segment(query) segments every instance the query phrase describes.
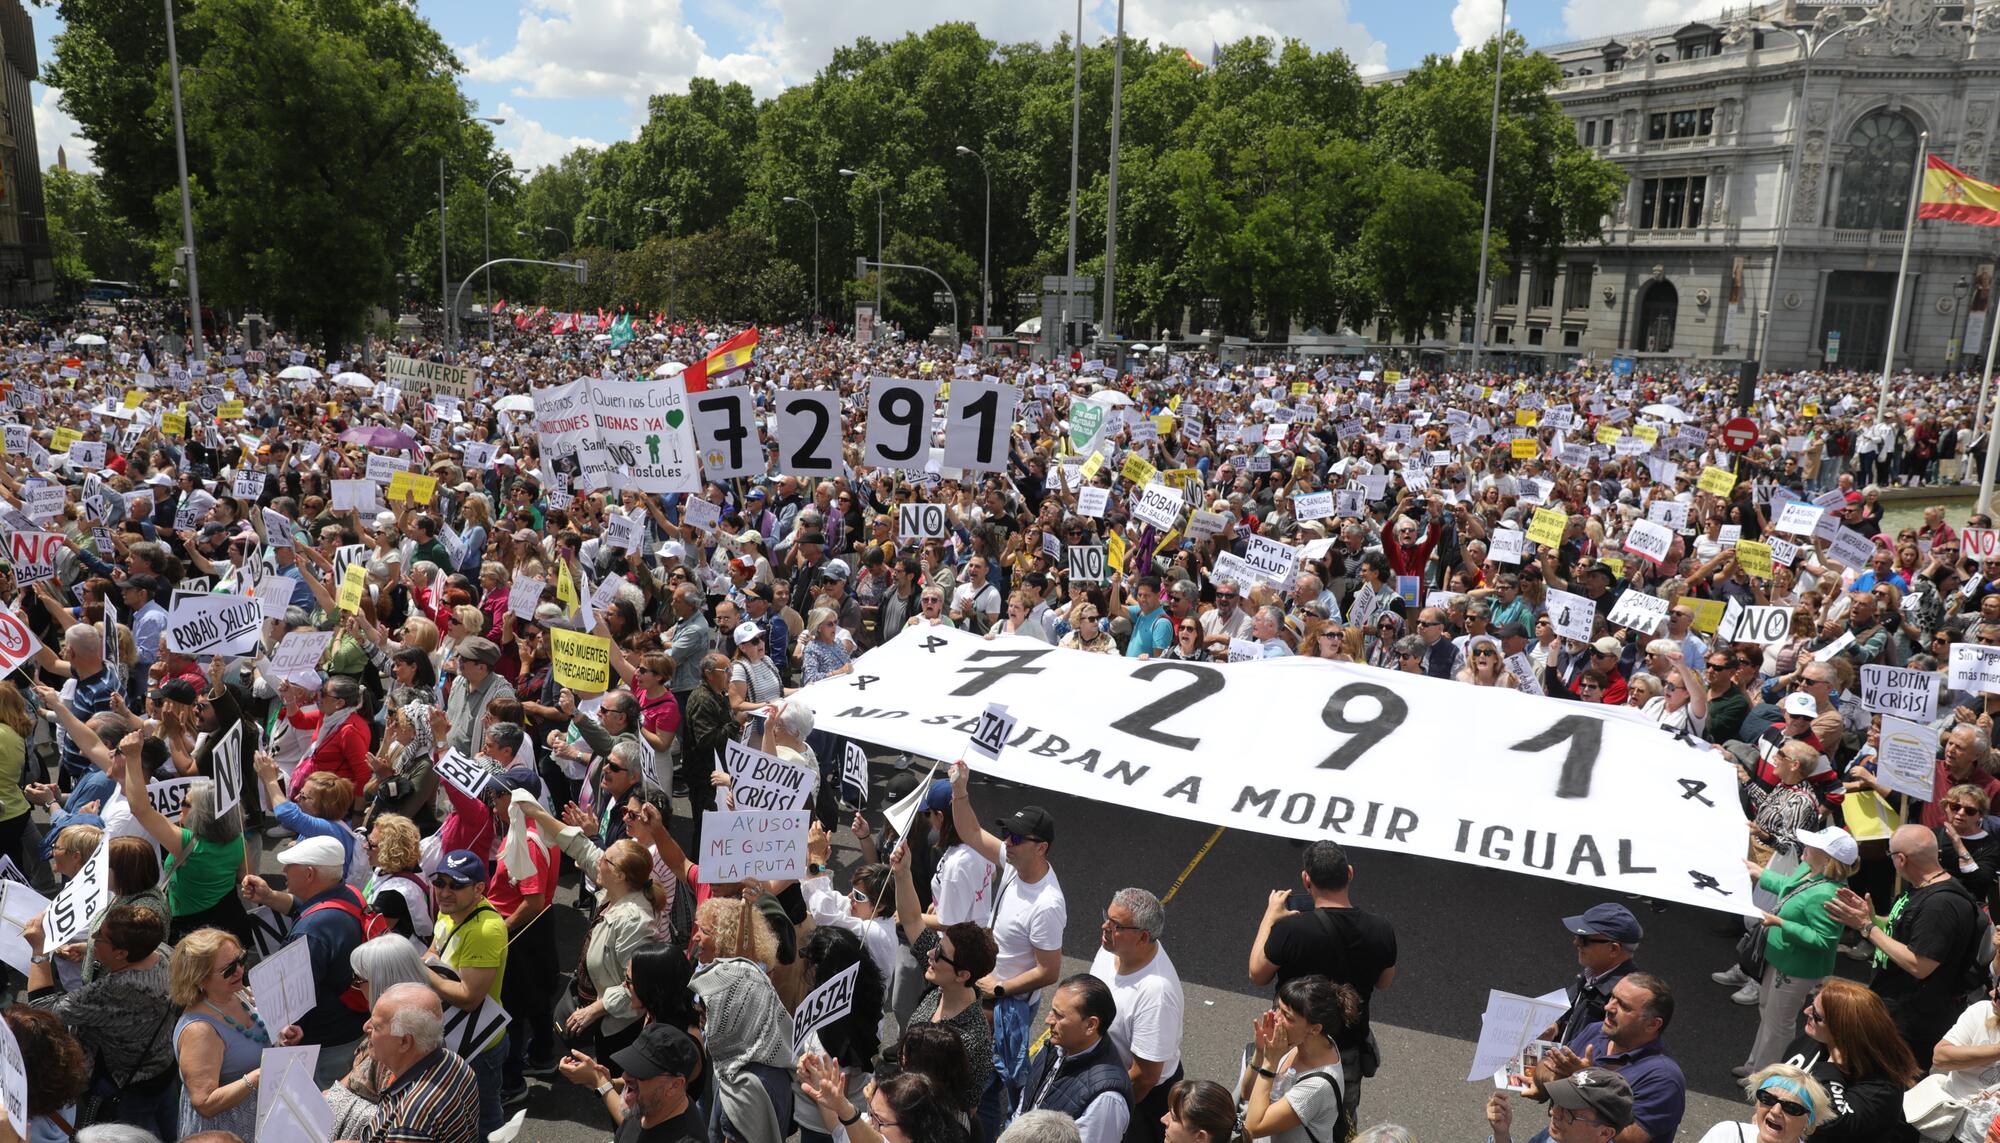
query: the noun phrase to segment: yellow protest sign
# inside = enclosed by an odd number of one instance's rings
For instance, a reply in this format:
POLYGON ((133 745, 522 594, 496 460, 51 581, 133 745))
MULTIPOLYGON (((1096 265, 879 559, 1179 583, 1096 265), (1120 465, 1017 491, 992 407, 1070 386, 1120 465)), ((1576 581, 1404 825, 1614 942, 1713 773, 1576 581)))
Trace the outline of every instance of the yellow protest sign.
POLYGON ((397 471, 392 474, 386 497, 391 501, 405 501, 414 498, 418 503, 429 504, 434 497, 437 481, 435 477, 407 471, 397 471))
POLYGON ((1177 394, 1168 401, 1168 408, 1170 412, 1177 414, 1182 399, 1181 395, 1177 394))
POLYGON ((245 404, 240 400, 221 402, 217 412, 219 418, 227 420, 240 419, 244 416, 245 404))
POLYGON ((1857 841, 1886 839, 1902 825, 1902 817, 1880 794, 1872 790, 1850 791, 1843 800, 1841 807, 1846 829, 1857 841))
POLYGON ((1712 634, 1716 631, 1726 608, 1725 602, 1720 600, 1708 600, 1683 597, 1682 602, 1688 605, 1694 615, 1692 626, 1694 630, 1712 634))
POLYGON ((577 611, 580 599, 567 562, 559 562, 559 575, 557 587, 558 600, 563 604, 566 613, 573 613, 577 611))
POLYGON ((1170 414, 1158 414, 1153 419, 1158 436, 1165 437, 1171 436, 1174 430, 1175 420, 1174 416, 1170 414))
POLYGON ((1136 454, 1128 454, 1125 458, 1120 470, 1121 477, 1135 487, 1142 487, 1150 482, 1158 470, 1152 464, 1136 454))
POLYGON ((72 444, 81 439, 81 432, 72 428, 59 428, 54 431, 51 442, 50 449, 51 453, 62 453, 67 452, 72 444))
POLYGON ((1122 571, 1126 555, 1127 545, 1121 534, 1115 530, 1106 535, 1106 574, 1122 571))
POLYGON ((1530 543, 1554 547, 1560 545, 1567 528, 1567 514, 1561 510, 1537 507, 1527 532, 1527 538, 1530 543))
POLYGON ((1105 462, 1105 458, 1101 451, 1094 451, 1089 458, 1080 468, 1080 476, 1086 481, 1094 478, 1105 462))
POLYGON ((584 694, 600 694, 609 689, 611 668, 610 657, 611 644, 609 638, 558 628, 550 628, 553 674, 558 685, 584 694))
POLYGON ((367 577, 367 569, 363 562, 357 561, 348 565, 338 594, 338 609, 346 613, 358 613, 366 593, 367 577))
POLYGON ((1702 471, 1698 480, 1698 490, 1721 496, 1727 497, 1734 488, 1737 478, 1733 472, 1711 466, 1705 466, 1702 471))
POLYGON ((1598 558, 1597 562, 1609 568, 1614 576, 1622 578, 1624 573, 1625 563, 1621 558, 1603 556, 1598 558))
POLYGON ((1755 578, 1769 579, 1773 576, 1772 563, 1772 548, 1766 543, 1747 540, 1739 540, 1734 550, 1737 564, 1747 574, 1755 578))
POLYGON ((1816 403, 1805 403, 1801 409, 1801 416, 1809 418, 1815 417, 1819 414, 1819 409, 1816 403))
POLYGON ((1606 425, 1600 425, 1596 431, 1594 438, 1597 444, 1609 446, 1615 445, 1622 436, 1624 432, 1614 426, 1606 425))
POLYGON ((1159 473, 1159 477, 1163 483, 1175 488, 1186 489, 1197 483, 1200 479, 1199 470, 1188 468, 1163 470, 1159 473))
POLYGON ((1532 428, 1538 425, 1538 410, 1522 408, 1516 410, 1514 416, 1515 424, 1520 427, 1532 428))
POLYGON ((162 417, 161 429, 164 434, 174 436, 186 436, 186 414, 179 412, 165 413, 162 417))
POLYGON ((1650 445, 1657 444, 1659 437, 1659 431, 1657 427, 1645 425, 1635 425, 1631 431, 1634 436, 1650 445))
POLYGON ((1537 441, 1533 438, 1514 438, 1511 443, 1511 455, 1513 459, 1534 459, 1538 454, 1537 441))
POLYGON ((1168 532, 1156 547, 1154 554, 1156 558, 1164 558, 1172 547, 1181 541, 1181 531, 1176 528, 1168 532))
POLYGON ((1309 382, 1300 381, 1291 383, 1289 388, 1289 392, 1292 397, 1301 397, 1309 395, 1311 386, 1309 382))
POLYGON ((145 391, 140 388, 126 391, 124 398, 124 408, 129 409, 136 409, 142 405, 146 395, 145 391))
POLYGON ((1402 375, 1399 371, 1393 370, 1385 370, 1382 374, 1383 382, 1394 385, 1402 380, 1402 375))

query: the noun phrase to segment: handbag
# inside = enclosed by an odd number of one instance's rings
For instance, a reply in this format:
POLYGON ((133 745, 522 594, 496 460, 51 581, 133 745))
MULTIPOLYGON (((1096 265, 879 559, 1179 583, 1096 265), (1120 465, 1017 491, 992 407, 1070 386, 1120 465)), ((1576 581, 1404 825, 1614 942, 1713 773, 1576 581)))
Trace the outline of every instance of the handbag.
POLYGON ((1950 1097, 1945 1091, 1949 1075, 1935 1074, 1925 1078, 1903 1094, 1904 1117, 1922 1138, 1935 1141, 1948 1140, 1954 1135, 1966 1113, 1966 1105, 1950 1097))
MULTIPOLYGON (((1737 967, 1753 982, 1761 981, 1767 967, 1766 947, 1768 935, 1763 924, 1759 923, 1749 927, 1738 941, 1736 948, 1737 967)), ((1794 895, 1813 884, 1822 883, 1823 879, 1816 876, 1807 876, 1780 897, 1771 911, 1775 916, 1780 913, 1785 903, 1794 895)))

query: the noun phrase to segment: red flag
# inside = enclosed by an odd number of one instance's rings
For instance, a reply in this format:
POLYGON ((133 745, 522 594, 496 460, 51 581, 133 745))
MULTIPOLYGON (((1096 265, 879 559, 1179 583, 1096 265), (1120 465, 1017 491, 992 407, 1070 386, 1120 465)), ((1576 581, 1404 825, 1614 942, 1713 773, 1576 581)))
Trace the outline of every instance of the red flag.
POLYGON ((758 330, 754 327, 727 340, 700 361, 690 367, 681 374, 688 393, 705 391, 709 378, 722 376, 745 367, 751 362, 758 343, 758 330))

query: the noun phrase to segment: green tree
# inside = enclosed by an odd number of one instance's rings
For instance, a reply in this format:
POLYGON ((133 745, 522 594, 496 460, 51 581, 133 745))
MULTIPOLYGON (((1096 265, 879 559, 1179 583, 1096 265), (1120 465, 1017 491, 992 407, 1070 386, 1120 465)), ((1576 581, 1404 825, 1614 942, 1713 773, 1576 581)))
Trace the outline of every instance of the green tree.
POLYGON ((44 206, 56 276, 75 287, 92 278, 133 281, 152 277, 148 263, 150 250, 132 226, 113 209, 98 175, 54 167, 43 174, 44 206))

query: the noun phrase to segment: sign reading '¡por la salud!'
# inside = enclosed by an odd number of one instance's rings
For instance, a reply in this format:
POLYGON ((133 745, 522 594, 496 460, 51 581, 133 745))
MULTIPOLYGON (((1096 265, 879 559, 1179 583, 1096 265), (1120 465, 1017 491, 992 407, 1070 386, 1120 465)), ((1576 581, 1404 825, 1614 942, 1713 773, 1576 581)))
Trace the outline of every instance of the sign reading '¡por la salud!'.
POLYGON ((385 365, 385 376, 388 382, 405 391, 413 391, 427 387, 435 392, 467 397, 471 396, 473 384, 473 372, 472 367, 435 362, 396 355, 388 355, 385 365))

